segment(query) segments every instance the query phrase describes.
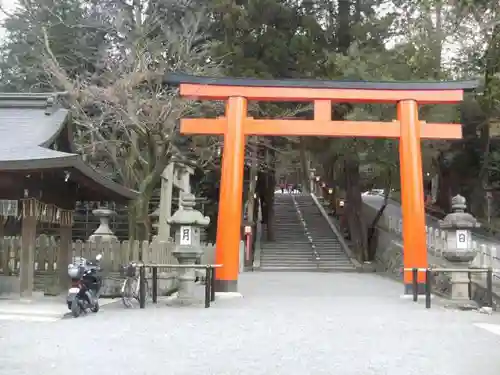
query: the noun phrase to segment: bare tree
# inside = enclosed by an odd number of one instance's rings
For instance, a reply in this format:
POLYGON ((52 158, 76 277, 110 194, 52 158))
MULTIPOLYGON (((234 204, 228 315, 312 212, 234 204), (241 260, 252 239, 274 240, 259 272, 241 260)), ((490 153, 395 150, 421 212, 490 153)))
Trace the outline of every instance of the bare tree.
POLYGON ((199 8, 196 12, 189 2, 180 3, 166 0, 153 2, 134 0, 131 5, 116 1, 111 8, 101 7, 101 21, 109 40, 99 65, 99 70, 89 77, 72 77, 61 66, 52 51, 50 35, 44 29, 45 55, 45 69, 54 78, 54 85, 68 93, 68 103, 73 113, 81 153, 88 156, 88 160, 99 166, 107 166, 114 174, 114 178, 129 187, 139 191, 140 197, 130 209, 131 230, 135 223, 143 224, 142 236, 135 230, 131 231, 131 237, 149 238, 150 226, 148 214, 150 199, 160 180, 162 172, 172 157, 188 151, 198 153, 202 159, 211 154, 212 147, 211 138, 204 144, 197 143, 195 148, 179 134, 179 118, 202 111, 200 104, 183 100, 178 96, 177 89, 164 84, 165 73, 177 71, 197 75, 215 75, 217 67, 210 59, 211 46, 203 37, 203 14, 199 8), (176 14, 176 19, 172 19, 172 13, 176 14))

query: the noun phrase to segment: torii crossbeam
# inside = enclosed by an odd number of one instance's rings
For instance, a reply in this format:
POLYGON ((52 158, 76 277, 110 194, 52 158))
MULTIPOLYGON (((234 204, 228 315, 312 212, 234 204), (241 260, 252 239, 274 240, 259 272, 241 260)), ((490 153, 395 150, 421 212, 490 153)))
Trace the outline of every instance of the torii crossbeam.
MULTIPOLYGON (((180 86, 180 96, 198 100, 227 100, 225 117, 215 119, 181 119, 181 132, 185 134, 224 134, 224 139, 216 247, 216 262, 224 266, 217 270, 217 290, 223 292, 237 292, 239 264, 239 245, 241 232, 245 137, 249 135, 272 136, 380 137, 400 139, 401 186, 402 196, 404 259, 404 268, 424 268, 428 266, 425 227, 425 217, 421 149, 421 139, 460 139, 462 135, 462 124, 430 124, 418 119, 418 104, 448 104, 462 102, 464 90, 474 90, 478 85, 477 81, 426 82, 360 82, 305 80, 271 80, 197 77, 174 73, 166 78, 167 83, 180 86), (332 121, 332 102, 369 103, 397 103, 397 119, 391 122, 353 121, 332 121), (283 102, 312 102, 314 106, 314 120, 253 119, 247 116, 247 100, 283 102)), ((405 292, 412 293, 412 273, 404 272, 405 292)), ((422 272, 419 276, 419 294, 424 292, 425 276, 422 272)))

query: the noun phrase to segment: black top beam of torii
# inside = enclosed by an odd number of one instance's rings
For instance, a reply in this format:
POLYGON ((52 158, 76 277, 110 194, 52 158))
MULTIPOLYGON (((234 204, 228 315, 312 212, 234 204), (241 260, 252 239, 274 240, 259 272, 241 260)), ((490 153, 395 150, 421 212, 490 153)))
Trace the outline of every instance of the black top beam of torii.
POLYGON ((247 78, 217 77, 211 77, 195 76, 182 73, 167 73, 164 78, 164 83, 174 86, 182 84, 192 84, 222 86, 269 87, 294 88, 331 89, 388 90, 462 90, 468 92, 475 90, 480 86, 479 80, 445 81, 365 81, 335 80, 299 79, 269 79, 247 78))

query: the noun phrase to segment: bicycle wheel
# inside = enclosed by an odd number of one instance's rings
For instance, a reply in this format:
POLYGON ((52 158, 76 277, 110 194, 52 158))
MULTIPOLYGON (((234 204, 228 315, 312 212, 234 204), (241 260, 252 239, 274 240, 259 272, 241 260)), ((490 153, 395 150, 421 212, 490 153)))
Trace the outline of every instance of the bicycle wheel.
POLYGON ((132 303, 135 296, 135 292, 137 279, 133 278, 126 278, 123 283, 121 288, 122 302, 123 303, 125 307, 129 308, 134 307, 132 303))

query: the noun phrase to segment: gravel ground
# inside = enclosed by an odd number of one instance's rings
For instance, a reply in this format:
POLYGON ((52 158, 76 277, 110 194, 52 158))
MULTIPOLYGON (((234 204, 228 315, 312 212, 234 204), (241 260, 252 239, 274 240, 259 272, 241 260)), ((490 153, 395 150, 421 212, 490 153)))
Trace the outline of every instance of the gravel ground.
POLYGON ((373 274, 337 273, 281 273, 253 273, 241 275, 240 287, 245 298, 217 301, 210 310, 199 307, 168 307, 163 303, 143 309, 124 310, 119 304, 83 318, 62 320, 50 323, 0 322, 0 374, 61 375, 115 374, 119 375, 146 374, 191 375, 195 374, 232 375, 290 374, 387 375, 498 375, 500 371, 500 337, 472 324, 482 322, 500 324, 500 316, 449 310, 436 305, 427 311, 421 303, 415 304, 410 300, 400 298, 402 284, 373 274))

